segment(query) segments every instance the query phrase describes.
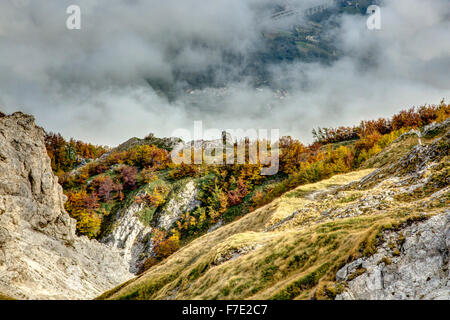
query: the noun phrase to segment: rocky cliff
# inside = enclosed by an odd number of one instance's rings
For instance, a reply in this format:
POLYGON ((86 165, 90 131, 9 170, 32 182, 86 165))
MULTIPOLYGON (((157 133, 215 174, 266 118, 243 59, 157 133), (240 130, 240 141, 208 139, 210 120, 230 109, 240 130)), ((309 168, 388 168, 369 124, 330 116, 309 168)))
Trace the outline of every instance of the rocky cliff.
MULTIPOLYGON (((200 205, 200 201, 196 200, 197 190, 194 181, 189 181, 182 184, 179 189, 171 191, 167 199, 167 203, 161 211, 156 213, 153 219, 154 222, 152 226, 144 224, 139 217, 141 212, 145 209, 145 205, 141 202, 134 200, 128 205, 124 205, 115 215, 112 230, 100 240, 110 247, 120 250, 124 258, 130 266, 129 270, 133 273, 138 273, 146 259, 150 257, 153 253, 153 227, 157 228, 161 230, 170 230, 181 216, 183 212, 190 212, 200 205)), ((144 186, 144 190, 138 193, 137 196, 145 195, 146 191, 144 186)))
POLYGON ((116 214, 114 221, 114 226, 110 232, 101 241, 108 246, 120 250, 123 257, 128 264, 130 272, 137 273, 139 270, 146 257, 145 253, 152 250, 151 234, 153 229, 150 227, 145 225, 139 218, 139 213, 144 209, 145 204, 133 201, 130 205, 120 209, 116 214))
POLYGON ((44 143, 44 130, 35 125, 33 117, 20 113, 14 113, 13 115, 0 117, 0 292, 19 299, 88 299, 132 277, 127 264, 117 251, 97 242, 75 236, 75 221, 68 216, 63 207, 65 197, 52 172, 44 143))

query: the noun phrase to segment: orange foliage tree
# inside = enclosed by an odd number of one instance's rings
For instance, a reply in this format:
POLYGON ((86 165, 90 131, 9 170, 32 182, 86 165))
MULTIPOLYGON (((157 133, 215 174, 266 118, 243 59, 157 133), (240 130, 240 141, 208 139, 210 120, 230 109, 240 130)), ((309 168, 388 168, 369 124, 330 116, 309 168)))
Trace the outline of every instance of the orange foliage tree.
POLYGON ((95 195, 90 195, 84 190, 79 191, 71 192, 67 194, 68 199, 65 204, 65 208, 69 214, 72 218, 76 219, 77 223, 77 233, 88 236, 90 238, 95 238, 98 234, 100 230, 101 219, 95 210, 99 208, 98 199, 95 195))

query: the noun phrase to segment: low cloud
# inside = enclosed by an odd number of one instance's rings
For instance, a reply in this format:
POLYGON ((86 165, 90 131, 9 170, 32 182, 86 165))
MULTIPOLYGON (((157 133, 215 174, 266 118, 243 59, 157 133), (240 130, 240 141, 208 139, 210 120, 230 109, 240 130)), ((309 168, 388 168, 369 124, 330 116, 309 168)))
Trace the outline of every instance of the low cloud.
MULTIPOLYGON (((19 110, 36 115, 38 123, 48 130, 61 132, 65 136, 101 144, 116 145, 133 136, 143 136, 150 132, 166 137, 178 128, 192 128, 194 120, 202 120, 205 126, 221 128, 280 128, 282 134, 288 134, 307 142, 311 141, 311 128, 319 126, 352 125, 362 120, 390 115, 403 108, 426 103, 437 103, 442 98, 450 98, 450 18, 450 6, 446 0, 384 0, 381 13, 382 30, 367 31, 364 15, 342 15, 337 28, 330 28, 329 35, 342 55, 331 64, 296 62, 271 65, 268 69, 276 87, 255 87, 252 75, 242 76, 242 65, 235 65, 226 58, 232 56, 248 61, 262 48, 261 33, 269 28, 281 28, 270 19, 270 11, 277 2, 267 0, 216 0, 152 1, 126 0, 45 1, 9 0, 0 2, 0 109, 9 113, 19 110), (171 84, 179 90, 190 87, 178 76, 184 72, 211 75, 223 85, 186 92, 169 99, 149 87, 149 80, 171 84), (70 31, 65 28, 65 9, 71 4, 78 4, 82 9, 82 30, 70 31)), ((308 7, 322 1, 290 1, 290 5, 308 7)))

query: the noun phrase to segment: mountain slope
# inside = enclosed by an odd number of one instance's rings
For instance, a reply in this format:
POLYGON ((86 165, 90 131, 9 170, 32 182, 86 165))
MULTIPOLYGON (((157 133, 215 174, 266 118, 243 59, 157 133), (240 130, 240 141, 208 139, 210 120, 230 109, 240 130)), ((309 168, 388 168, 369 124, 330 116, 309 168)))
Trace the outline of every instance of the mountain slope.
MULTIPOLYGON (((259 209, 246 215, 239 220, 200 237, 135 279, 104 294, 101 298, 118 299, 284 299, 333 298, 343 292, 348 294, 337 296, 343 298, 358 297, 356 286, 351 284, 358 276, 363 277, 367 268, 349 268, 355 272, 336 278, 336 273, 344 268, 349 269, 347 263, 370 257, 388 273, 409 254, 403 245, 418 246, 423 240, 413 241, 411 237, 418 237, 411 229, 420 230, 431 220, 437 233, 428 236, 428 240, 438 242, 434 249, 419 259, 435 259, 435 264, 417 264, 421 269, 419 273, 428 273, 441 292, 448 292, 447 282, 448 276, 448 247, 441 250, 443 237, 448 237, 448 206, 449 162, 448 155, 450 134, 448 120, 442 124, 429 126, 424 130, 420 145, 415 133, 411 132, 402 136, 383 154, 378 154, 386 160, 377 170, 369 169, 338 176, 315 184, 301 186, 259 209), (392 245, 392 252, 380 257, 379 252, 393 231, 398 237, 406 228, 406 239, 392 245), (395 262, 392 256, 399 257, 395 262)), ((394 297, 413 298, 418 299, 426 289, 405 293, 405 288, 397 287, 394 297)), ((404 280, 410 288, 425 287, 432 285, 417 279, 404 280)), ((368 296, 375 298, 386 295, 370 294, 371 286, 366 286, 359 297, 368 296)), ((427 297, 438 298, 443 295, 427 297)))

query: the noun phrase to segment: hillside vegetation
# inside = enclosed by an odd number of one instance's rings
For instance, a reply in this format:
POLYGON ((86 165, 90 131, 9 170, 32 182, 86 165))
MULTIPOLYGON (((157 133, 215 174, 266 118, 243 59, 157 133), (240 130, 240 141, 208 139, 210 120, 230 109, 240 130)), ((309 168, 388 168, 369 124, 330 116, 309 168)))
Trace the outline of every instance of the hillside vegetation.
MULTIPOLYGON (((71 141, 67 143, 60 139, 47 139, 47 149, 52 161, 52 165, 68 198, 65 208, 71 216, 77 220, 77 233, 101 240, 108 238, 121 223, 131 224, 129 220, 120 223, 120 219, 129 208, 134 208, 130 214, 139 218, 141 230, 148 230, 149 234, 141 236, 145 250, 136 267, 142 272, 163 260, 194 239, 213 229, 236 220, 278 198, 286 192, 304 184, 313 183, 336 175, 361 169, 380 166, 396 160, 402 154, 417 144, 417 136, 411 135, 400 143, 396 139, 413 128, 419 128, 436 121, 443 122, 450 113, 450 107, 443 101, 438 105, 429 105, 402 111, 389 119, 379 119, 375 121, 363 121, 355 127, 323 128, 313 131, 316 141, 308 146, 290 137, 281 137, 280 144, 279 172, 273 176, 261 176, 262 164, 226 165, 176 165, 171 162, 169 152, 176 140, 155 138, 152 134, 144 139, 132 139, 112 150, 71 141), (61 171, 74 149, 78 155, 84 153, 101 155, 80 166, 67 168, 65 173, 61 171), (190 180, 194 185, 191 201, 178 207, 179 194, 190 180), (169 213, 175 209, 177 214, 169 213)), ((125 246, 119 242, 119 247, 125 246)))
MULTIPOLYGON (((385 232, 401 229, 447 211, 450 200, 448 191, 449 177, 449 122, 445 121, 443 125, 425 128, 421 146, 415 133, 404 134, 387 148, 377 154, 378 169, 366 169, 334 176, 324 181, 300 186, 236 221, 196 239, 137 278, 104 294, 100 298, 117 299, 331 299, 344 290, 346 283, 336 281, 336 272, 346 264, 359 258, 373 255, 382 241, 385 232)), ((391 244, 393 252, 402 250, 400 242, 391 244)), ((353 279, 366 271, 359 268, 348 280, 353 279)), ((388 264, 387 257, 378 263, 388 264)))

